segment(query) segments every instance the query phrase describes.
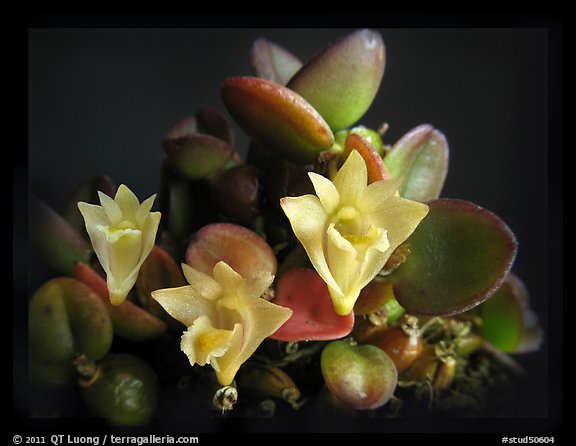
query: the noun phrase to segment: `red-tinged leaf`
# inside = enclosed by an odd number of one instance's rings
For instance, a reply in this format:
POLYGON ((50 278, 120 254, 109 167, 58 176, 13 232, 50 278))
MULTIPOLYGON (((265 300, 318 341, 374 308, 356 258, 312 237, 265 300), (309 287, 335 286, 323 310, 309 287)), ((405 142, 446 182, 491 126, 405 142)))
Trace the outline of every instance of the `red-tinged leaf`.
POLYGON ((332 302, 327 286, 321 277, 313 269, 297 268, 288 271, 282 275, 275 289, 275 296, 273 302, 278 305, 292 309, 293 313, 290 319, 270 337, 277 340, 286 341, 306 341, 331 340, 341 338, 349 334, 354 324, 354 317, 353 313, 343 316, 338 315, 334 310, 332 302))
POLYGON ((179 121, 166 136, 166 139, 177 139, 196 134, 203 134, 215 137, 225 142, 234 148, 235 142, 235 138, 233 129, 230 123, 224 114, 217 109, 210 107, 203 107, 197 112, 195 116, 189 116, 179 121))
POLYGON ((203 227, 189 244, 186 250, 186 262, 189 266, 211 276, 214 268, 219 261, 224 261, 233 269, 244 278, 252 278, 265 271, 275 274, 277 267, 276 256, 268 244, 256 233, 242 226, 230 223, 214 223, 203 227))
POLYGON ((316 109, 334 131, 340 130, 350 126, 360 119, 369 108, 377 93, 383 76, 385 64, 385 48, 380 34, 371 30, 363 29, 352 33, 336 41, 321 52, 299 70, 290 81, 287 86, 299 94, 316 109))
POLYGON ((397 371, 394 363, 383 350, 372 345, 355 346, 345 341, 333 341, 324 348, 321 357, 321 370, 326 384, 334 396, 346 404, 356 409, 375 409, 385 404, 392 396, 395 390, 397 382, 397 371))
POLYGON ((344 157, 346 158, 353 150, 357 150, 364 160, 366 164, 368 175, 368 184, 381 180, 388 180, 392 178, 387 171, 382 159, 367 140, 361 136, 355 133, 350 133, 345 140, 344 157))
POLYGON ((233 157, 233 148, 226 142, 216 137, 204 134, 197 133, 174 139, 165 138, 162 143, 170 167, 182 177, 189 180, 196 180, 208 178, 221 171, 228 162, 233 157))
POLYGON ((217 210, 233 221, 246 225, 249 225, 257 214, 260 207, 261 197, 260 173, 253 166, 245 165, 238 165, 223 172, 216 180, 211 183, 211 198, 217 210))
POLYGON ((166 324, 162 321, 127 299, 120 305, 112 305, 109 297, 106 280, 87 265, 80 263, 75 263, 73 274, 76 279, 88 286, 97 294, 109 312, 115 334, 125 339, 133 341, 144 341, 156 338, 161 335, 166 331, 166 324))
POLYGON ((280 84, 253 77, 233 77, 225 80, 221 92, 222 98, 228 110, 239 125, 251 138, 266 149, 295 162, 304 163, 311 163, 321 151, 330 147, 334 141, 333 134, 324 120, 312 106, 296 93, 280 84))
POLYGON ((392 272, 389 277, 393 284, 395 296, 402 307, 411 313, 446 316, 461 313, 476 306, 487 299, 500 287, 512 265, 516 253, 517 245, 514 235, 504 222, 493 213, 472 203, 460 200, 439 199, 429 203, 429 212, 407 241, 411 253, 405 261, 392 272))
POLYGON ((261 78, 280 84, 285 85, 302 66, 302 62, 286 49, 264 38, 260 38, 255 41, 251 49, 251 62, 255 75, 261 78))
POLYGON ((196 115, 198 126, 198 132, 210 135, 220 139, 227 143, 233 148, 235 145, 235 137, 233 129, 230 123, 224 114, 215 108, 209 107, 202 107, 196 115))
POLYGON ((88 263, 92 252, 91 246, 78 230, 46 204, 34 196, 30 196, 29 203, 29 228, 31 245, 35 251, 50 268, 59 273, 70 274, 76 261, 88 263))

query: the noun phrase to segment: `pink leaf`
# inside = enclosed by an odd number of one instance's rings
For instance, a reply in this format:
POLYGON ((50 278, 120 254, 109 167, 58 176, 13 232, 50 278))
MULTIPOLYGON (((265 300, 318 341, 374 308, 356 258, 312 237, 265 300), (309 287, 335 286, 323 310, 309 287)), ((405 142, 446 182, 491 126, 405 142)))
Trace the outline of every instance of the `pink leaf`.
POLYGON ((285 324, 270 337, 277 340, 284 341, 321 340, 331 340, 341 338, 350 333, 354 324, 354 317, 353 312, 346 316, 340 316, 334 310, 331 298, 326 284, 315 270, 304 268, 297 268, 288 271, 282 275, 276 287, 274 303, 292 309, 294 314, 285 324))

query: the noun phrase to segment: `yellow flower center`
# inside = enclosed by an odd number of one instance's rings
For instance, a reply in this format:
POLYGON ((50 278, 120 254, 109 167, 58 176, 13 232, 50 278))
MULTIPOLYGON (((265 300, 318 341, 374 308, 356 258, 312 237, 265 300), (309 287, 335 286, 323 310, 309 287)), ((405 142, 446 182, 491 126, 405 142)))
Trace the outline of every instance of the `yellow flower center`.
POLYGON ((351 206, 344 206, 339 210, 338 215, 338 220, 342 221, 343 222, 350 222, 355 220, 359 215, 359 213, 355 207, 351 206))
POLYGON ((118 228, 116 229, 129 229, 138 230, 137 225, 133 222, 130 220, 123 220, 118 224, 118 228))
POLYGON ((199 334, 196 338, 194 343, 196 348, 198 352, 202 352, 204 355, 208 356, 218 349, 219 349, 226 345, 231 335, 231 331, 213 328, 209 331, 204 332, 199 334))
POLYGON ((335 224, 335 228, 343 237, 347 238, 350 236, 361 236, 363 233, 363 220, 359 211, 354 206, 346 205, 343 206, 333 214, 332 220, 335 224))

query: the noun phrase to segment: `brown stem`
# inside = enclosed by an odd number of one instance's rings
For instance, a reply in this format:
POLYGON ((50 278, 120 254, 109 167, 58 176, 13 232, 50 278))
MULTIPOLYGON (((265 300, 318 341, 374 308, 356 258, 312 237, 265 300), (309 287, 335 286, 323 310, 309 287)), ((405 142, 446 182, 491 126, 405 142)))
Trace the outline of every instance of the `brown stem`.
POLYGON ((73 364, 79 376, 79 381, 82 386, 88 386, 94 382, 99 374, 99 369, 96 365, 94 361, 90 360, 85 354, 76 354, 73 359, 73 364))

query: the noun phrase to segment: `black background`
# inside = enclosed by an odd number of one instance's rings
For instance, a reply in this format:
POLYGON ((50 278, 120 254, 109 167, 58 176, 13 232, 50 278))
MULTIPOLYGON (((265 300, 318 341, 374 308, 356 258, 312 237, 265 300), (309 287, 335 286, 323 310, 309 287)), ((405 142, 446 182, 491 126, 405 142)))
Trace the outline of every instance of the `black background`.
MULTIPOLYGON (((371 109, 359 122, 374 128, 384 121, 391 125, 384 142, 390 144, 417 125, 428 122, 445 133, 450 145, 450 169, 442 196, 469 200, 489 209, 505 220, 518 237, 519 249, 514 269, 530 289, 532 303, 547 334, 542 350, 518 358, 535 378, 528 416, 548 416, 548 342, 557 342, 548 335, 548 309, 562 297, 548 293, 548 153, 562 148, 549 146, 549 31, 545 28, 468 28, 464 29, 398 28, 379 29, 386 44, 386 68, 383 83, 371 109)), ((250 75, 249 48, 256 38, 265 37, 290 49, 304 62, 335 38, 352 30, 346 29, 305 28, 277 29, 122 29, 30 29, 28 37, 28 168, 29 190, 57 209, 62 207, 76 184, 92 175, 107 174, 118 184, 125 183, 142 199, 158 191, 160 162, 162 158, 161 139, 179 119, 193 114, 205 104, 224 109, 219 97, 219 87, 227 76, 250 75)), ((247 140, 237 128, 238 151, 245 151, 247 140)))

